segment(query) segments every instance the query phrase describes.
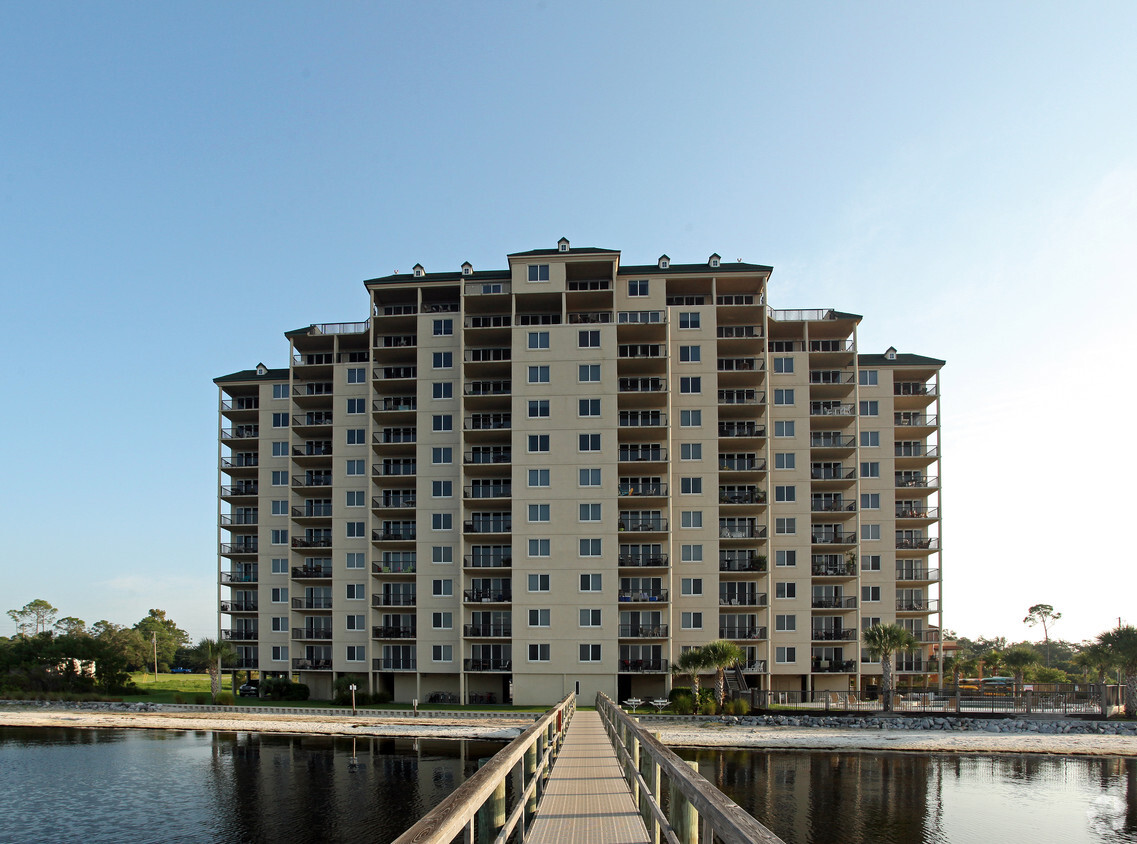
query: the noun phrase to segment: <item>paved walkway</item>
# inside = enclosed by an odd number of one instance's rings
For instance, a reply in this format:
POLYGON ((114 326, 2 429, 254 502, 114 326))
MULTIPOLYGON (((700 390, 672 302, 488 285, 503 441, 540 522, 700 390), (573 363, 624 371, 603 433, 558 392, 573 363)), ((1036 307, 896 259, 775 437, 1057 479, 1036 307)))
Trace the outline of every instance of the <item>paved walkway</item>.
POLYGON ((577 711, 574 715, 559 756, 553 768, 541 806, 531 828, 529 842, 537 844, 649 844, 648 833, 623 777, 613 748, 605 732, 599 715, 594 711, 577 711))

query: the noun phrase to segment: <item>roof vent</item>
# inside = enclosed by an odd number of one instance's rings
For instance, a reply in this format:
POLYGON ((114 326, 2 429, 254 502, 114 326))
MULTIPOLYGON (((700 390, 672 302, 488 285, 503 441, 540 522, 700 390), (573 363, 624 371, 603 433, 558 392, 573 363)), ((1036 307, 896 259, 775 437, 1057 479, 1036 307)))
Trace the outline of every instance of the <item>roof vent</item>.
POLYGON ((424 267, 420 264, 416 264, 413 268, 414 277, 424 277, 425 273, 424 267))
POLYGON ((716 253, 714 253, 709 257, 708 261, 709 267, 716 268, 720 266, 721 256, 716 253))
POLYGON ((661 269, 665 269, 669 267, 670 261, 669 257, 665 254, 660 256, 657 262, 657 266, 661 269))
POLYGON ((471 262, 466 261, 461 266, 462 276, 468 276, 472 275, 473 271, 471 262))
POLYGON ((560 252, 569 252, 570 243, 567 238, 562 237, 557 243, 559 253, 560 252))

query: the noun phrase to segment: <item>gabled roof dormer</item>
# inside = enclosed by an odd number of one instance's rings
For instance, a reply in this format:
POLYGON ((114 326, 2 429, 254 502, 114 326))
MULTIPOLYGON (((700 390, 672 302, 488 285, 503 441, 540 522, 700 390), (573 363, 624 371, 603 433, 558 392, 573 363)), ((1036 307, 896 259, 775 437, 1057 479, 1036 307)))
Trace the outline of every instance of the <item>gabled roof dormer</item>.
POLYGON ((557 243, 559 253, 560 252, 568 252, 570 247, 570 241, 566 238, 562 237, 557 243))
POLYGON ((670 263, 670 258, 665 254, 660 256, 657 262, 657 266, 661 269, 665 269, 669 267, 670 263))
POLYGON ((718 253, 714 253, 709 256, 708 263, 709 267, 715 268, 719 267, 721 262, 721 257, 718 253))
POLYGON ((473 274, 473 269, 471 263, 467 261, 461 265, 461 271, 463 276, 469 276, 473 274))
POLYGON ((413 273, 414 277, 423 277, 425 274, 425 269, 420 263, 416 263, 413 268, 413 273))
POLYGON ((896 360, 897 355, 897 351, 895 347, 890 347, 886 350, 885 355, 886 359, 891 360, 896 360))
POLYGON ((256 368, 256 372, 258 376, 263 376, 268 373, 268 369, 264 363, 258 363, 256 368))

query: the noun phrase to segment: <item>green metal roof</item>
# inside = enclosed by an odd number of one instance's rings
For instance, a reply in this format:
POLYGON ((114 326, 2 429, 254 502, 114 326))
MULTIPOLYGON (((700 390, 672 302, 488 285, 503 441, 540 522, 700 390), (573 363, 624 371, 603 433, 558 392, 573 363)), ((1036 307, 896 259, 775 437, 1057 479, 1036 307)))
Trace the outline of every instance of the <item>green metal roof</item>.
POLYGON ((648 265, 626 265, 619 268, 618 275, 672 274, 683 273, 696 273, 718 275, 725 273, 742 272, 772 272, 773 268, 769 266, 739 262, 728 263, 722 261, 718 267, 711 267, 708 263, 690 264, 671 264, 665 268, 661 268, 654 264, 648 265))
POLYGON ((288 369, 267 369, 263 376, 255 369, 241 371, 213 379, 216 384, 236 382, 288 379, 290 374, 288 369))
POLYGON ((890 359, 884 354, 858 354, 858 363, 861 366, 944 366, 946 361, 916 354, 904 353, 897 353, 894 359, 890 359))
POLYGON ((364 285, 399 283, 404 284, 408 283, 412 284, 424 282, 452 281, 459 282, 473 282, 503 280, 509 280, 511 276, 511 270, 499 270, 476 271, 469 275, 463 275, 461 271, 428 273, 416 278, 412 273, 398 273, 366 280, 364 285))

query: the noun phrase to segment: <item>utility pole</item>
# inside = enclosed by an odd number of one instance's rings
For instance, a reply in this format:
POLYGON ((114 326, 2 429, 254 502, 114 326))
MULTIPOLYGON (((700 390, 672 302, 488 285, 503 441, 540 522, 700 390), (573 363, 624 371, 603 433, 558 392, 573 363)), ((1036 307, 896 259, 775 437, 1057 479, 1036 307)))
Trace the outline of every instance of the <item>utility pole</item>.
POLYGON ((152 631, 152 641, 154 658, 155 678, 156 684, 158 680, 158 659, 157 654, 156 631, 152 631))

